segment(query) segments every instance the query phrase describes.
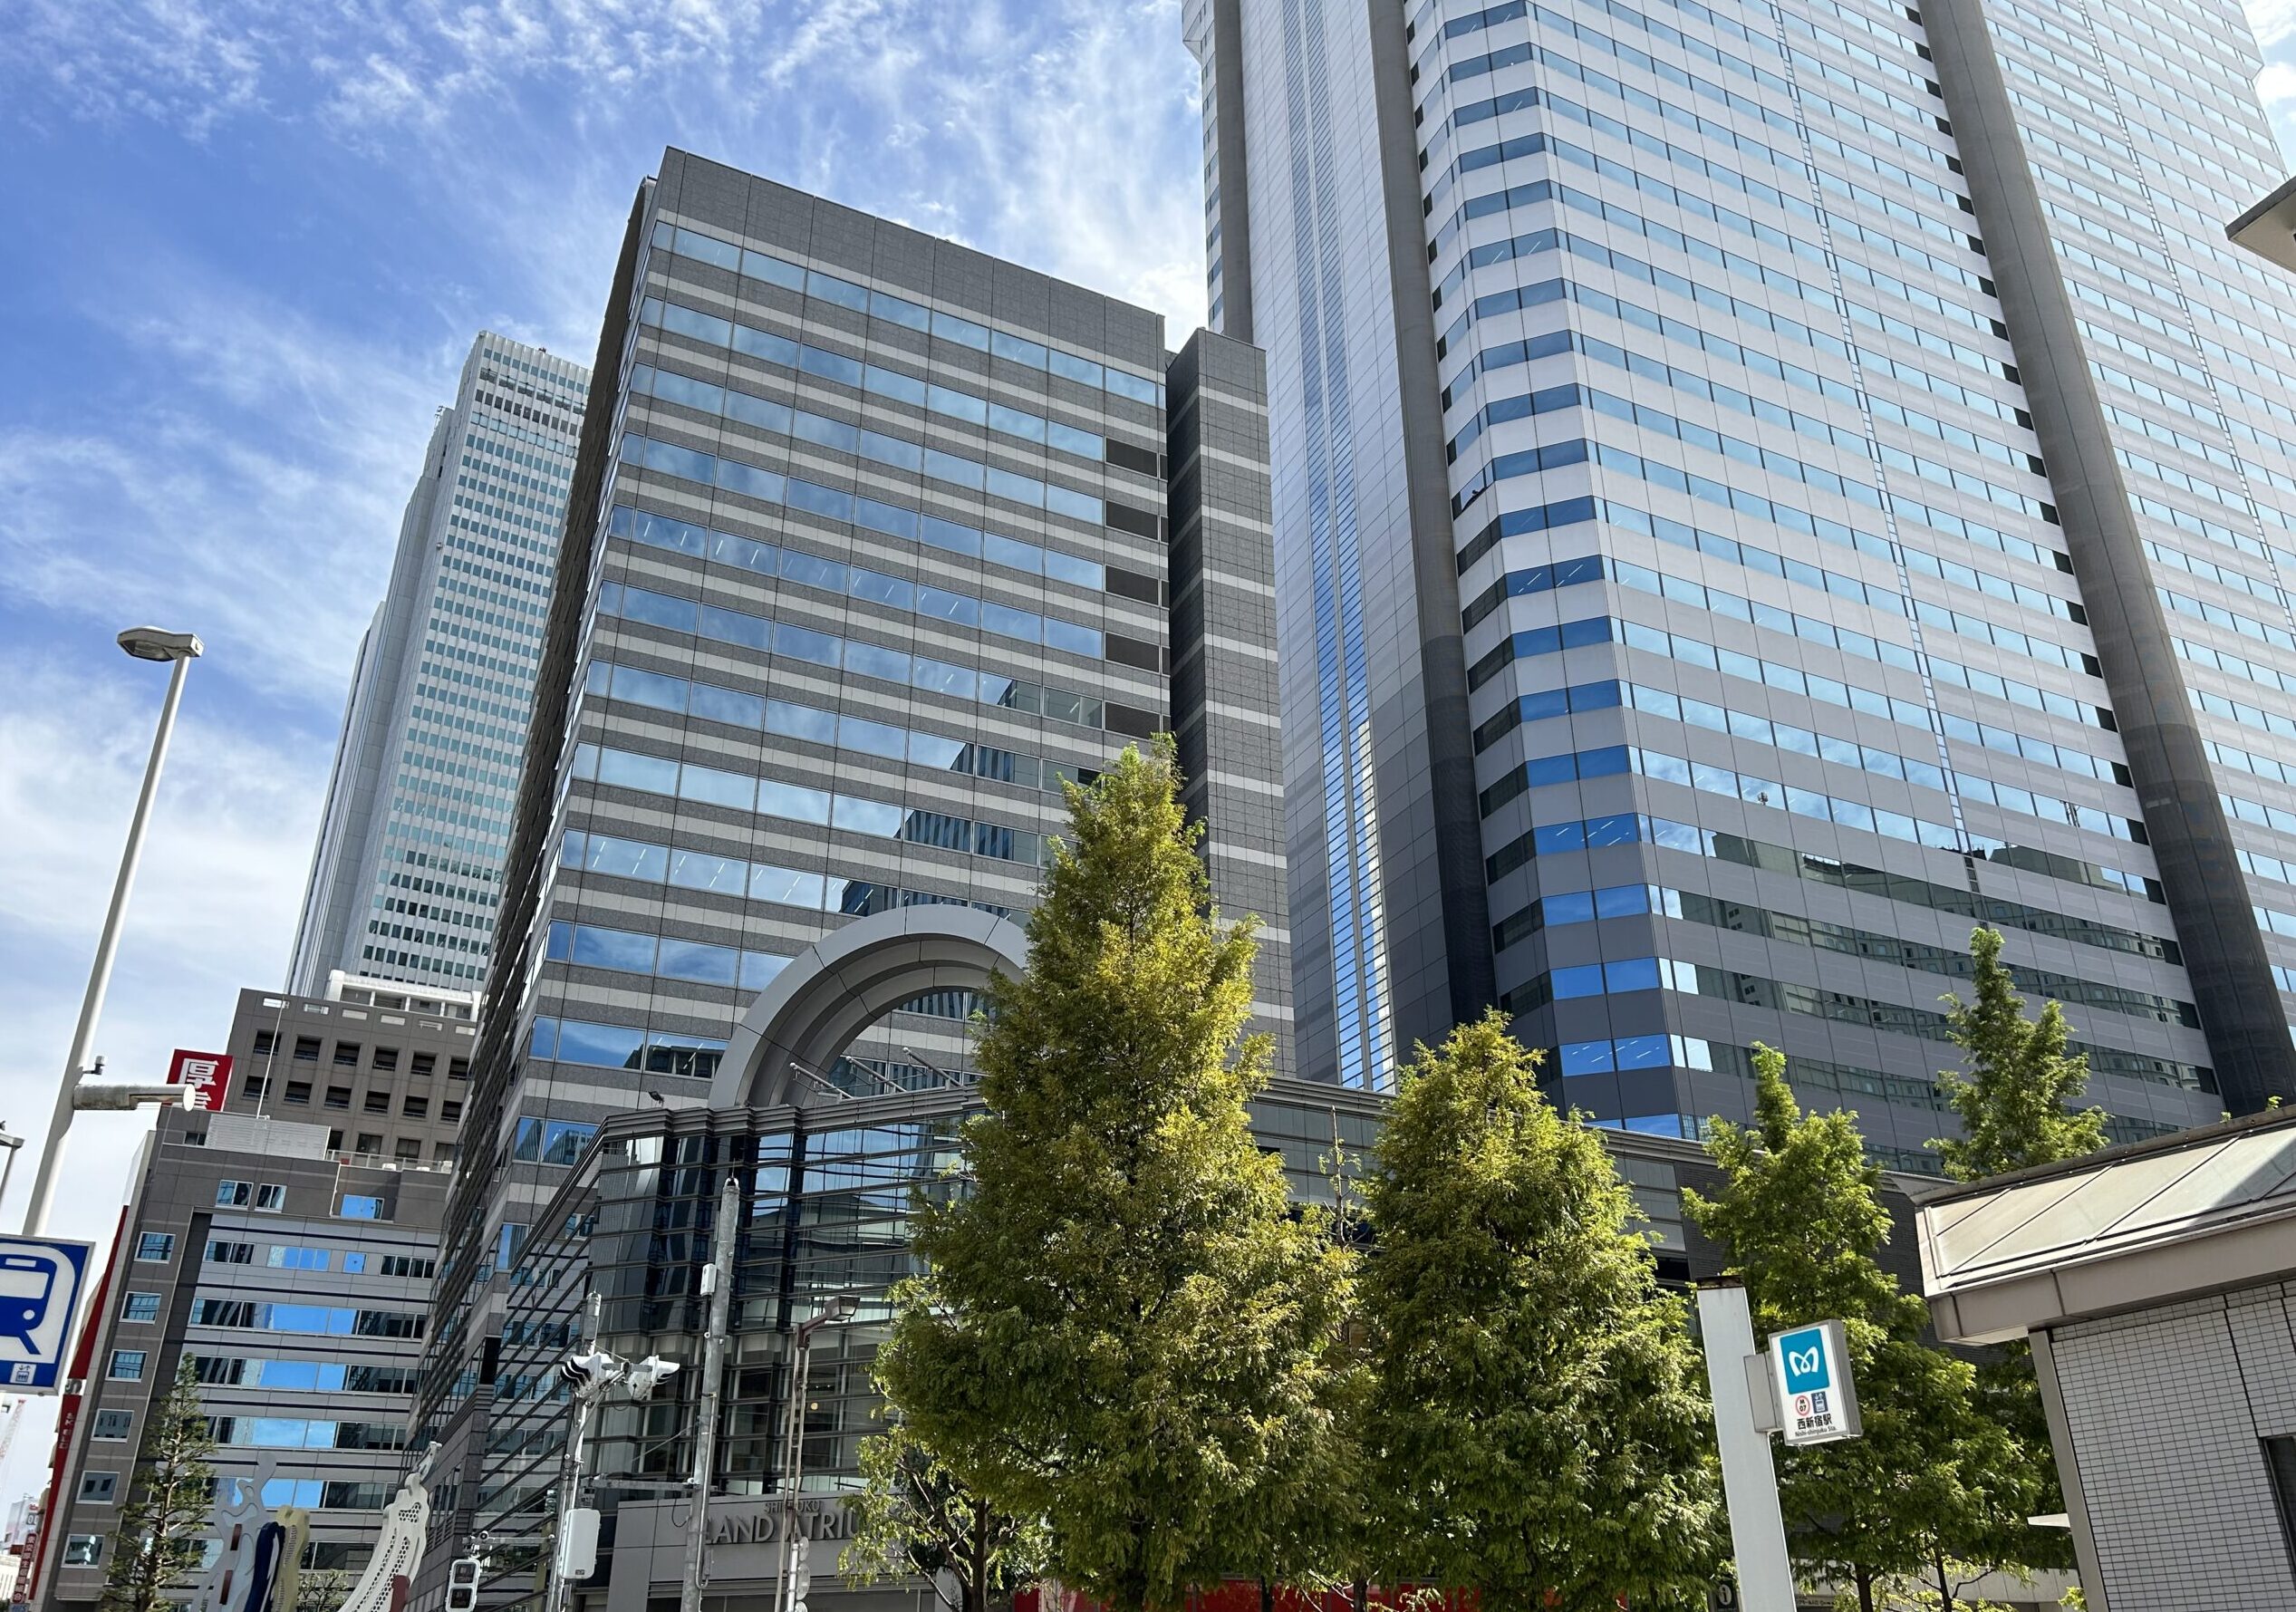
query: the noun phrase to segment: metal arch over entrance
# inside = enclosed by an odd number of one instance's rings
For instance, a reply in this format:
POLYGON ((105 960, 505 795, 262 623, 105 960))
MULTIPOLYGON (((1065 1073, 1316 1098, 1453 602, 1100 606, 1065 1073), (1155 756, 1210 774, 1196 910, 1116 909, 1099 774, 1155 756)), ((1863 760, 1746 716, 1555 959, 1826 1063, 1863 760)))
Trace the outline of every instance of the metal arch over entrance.
POLYGON ((1027 968, 1029 948, 1024 927, 1008 918, 954 904, 924 904, 887 911, 856 921, 796 954, 744 1013, 714 1077, 710 1097, 712 1107, 808 1105, 808 1084, 796 1078, 800 1071, 825 1071, 863 1029, 904 1001, 938 989, 983 989, 994 971, 1014 977, 1027 968))

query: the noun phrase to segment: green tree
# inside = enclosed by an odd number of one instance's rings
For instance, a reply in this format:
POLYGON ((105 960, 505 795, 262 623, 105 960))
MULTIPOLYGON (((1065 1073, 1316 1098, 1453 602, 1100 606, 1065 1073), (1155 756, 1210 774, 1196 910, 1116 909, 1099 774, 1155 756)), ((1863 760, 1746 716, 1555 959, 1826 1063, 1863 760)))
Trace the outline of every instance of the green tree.
POLYGON ((127 1501, 121 1510, 101 1606, 103 1612, 160 1612, 170 1606, 169 1588, 199 1561, 201 1539, 212 1510, 214 1475, 210 1459, 217 1446, 200 1395, 196 1366, 186 1356, 170 1389, 150 1411, 127 1501))
POLYGON ((333 1569, 301 1572, 295 1580, 294 1612, 340 1612, 355 1584, 349 1572, 333 1569))
POLYGON ((971 1192, 918 1204, 915 1245, 928 1269, 909 1292, 878 1366, 888 1398, 917 1439, 966 1487, 1008 1515, 1046 1520, 1052 1573, 1122 1612, 1178 1607, 1189 1588, 1234 1574, 1287 1581, 1316 1570, 1347 1522, 1332 1501, 1350 1471, 1339 1405, 1350 1377, 1340 1338, 1351 1291, 1351 1261, 1322 1221, 1293 1213, 1279 1162, 1254 1145, 1245 1104, 1267 1081, 1267 1044, 1243 1034, 1251 1005, 1252 922, 1224 925, 1209 910, 1208 880, 1181 806, 1169 741, 1147 757, 1129 748, 1091 788, 1069 790, 1071 820, 1028 924, 1032 961, 1024 978, 994 980, 977 1055, 985 1113, 965 1125, 960 1149, 971 1192))
POLYGON ((1047 1544, 1043 1527, 1000 1511, 972 1491, 896 1420, 860 1446, 863 1490, 847 1500, 854 1537, 841 1556, 840 1568, 856 1582, 866 1584, 894 1577, 952 1575, 960 1590, 960 1612, 984 1612, 1039 1575, 1047 1544))
POLYGON ((1790 1092, 1780 1053, 1756 1047, 1757 1115, 1751 1126, 1715 1121, 1708 1146, 1727 1183, 1717 1199, 1685 1191, 1685 1207, 1694 1222, 1727 1252, 1729 1271, 1745 1281, 1758 1336, 1827 1318, 1843 1319, 1864 1427, 1861 1438, 1780 1453, 1780 1488, 1791 1554, 1809 1572, 1851 1585, 1862 1612, 1874 1612, 1878 1590, 1891 1578, 1945 1574, 2003 1505, 2002 1489, 2027 1481, 2009 1434, 1976 1412, 1974 1371, 1968 1362, 1922 1342, 1927 1307, 1881 1268, 1875 1255, 1890 1233, 1878 1181, 1850 1114, 1803 1115, 1790 1092))
MULTIPOLYGON (((1963 1072, 1941 1071, 1939 1086, 1962 1123, 1962 1136, 1934 1141, 1948 1176, 1968 1182, 2092 1153, 2106 1143, 2104 1109, 2076 1107, 2086 1092, 2087 1056, 2068 1054, 2069 1028, 2059 1002, 2048 1000, 2036 1018, 2028 1019, 2011 970, 2002 960, 2002 935, 1982 927, 1971 935, 1974 966, 1969 1000, 1948 997, 1949 1034, 1963 1054, 1963 1072)), ((2014 1438, 2030 1487, 1994 1518, 1987 1537, 1970 1542, 1974 1561, 2043 1567, 2071 1565, 2070 1534, 2031 1529, 2027 1516, 2063 1511, 2064 1502, 2028 1345, 2019 1340, 1988 1352, 1977 1366, 1979 1404, 2014 1438)))
POLYGON ((2098 1107, 2074 1109, 2085 1093, 2089 1073, 2086 1055, 2068 1055, 2069 1031, 2060 1003, 2050 999, 2033 1020, 2024 1017, 2025 999, 2017 990, 2010 968, 2002 961, 2002 934, 1981 926, 1970 938, 1974 962, 1970 999, 1948 996, 1949 1036, 1963 1053, 1963 1070, 1940 1072, 1939 1087, 1962 1123, 1963 1135, 1934 1142, 1949 1176, 1966 1182, 2095 1153, 2105 1144, 2105 1111, 2098 1107))
POLYGON ((1363 1438, 1365 1464, 1388 1499, 1382 1527, 1391 1582, 1429 1574, 1445 1588, 1471 1590, 1484 1612, 1611 1612, 1616 1607, 1703 1608, 1720 1553, 1711 1419, 1682 1302, 1659 1289, 1651 1246, 1599 1134, 1557 1113, 1539 1088, 1536 1057, 1508 1035, 1506 1016, 1494 1010, 1419 1056, 1403 1076, 1365 1191, 1375 1249, 1361 1279, 1373 1378, 1363 1438))

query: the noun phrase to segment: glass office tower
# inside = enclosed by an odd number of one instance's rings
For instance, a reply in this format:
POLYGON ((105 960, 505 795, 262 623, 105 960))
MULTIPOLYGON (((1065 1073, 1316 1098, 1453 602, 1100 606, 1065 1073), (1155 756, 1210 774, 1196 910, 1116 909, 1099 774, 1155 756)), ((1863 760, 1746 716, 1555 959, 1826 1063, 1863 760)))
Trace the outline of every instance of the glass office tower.
POLYGON ((2295 985, 2296 641, 2283 583, 2296 567, 2289 280, 2224 245, 2222 226, 2281 177, 2251 83, 2260 64, 2237 5, 2191 0, 2106 21, 2050 0, 1954 0, 1915 8, 1847 0, 1190 0, 1184 28, 1203 69, 1210 293, 1218 324, 1268 349, 1301 1073, 1377 1085, 1404 1049, 1495 999, 1550 1049, 1563 1096, 1608 1125, 1675 1134, 1748 1107, 1748 1046, 1782 1046, 1802 1086, 1850 1097, 1882 1157, 1913 1166, 1942 1124, 1930 1076, 1951 1059, 1937 999, 1965 974, 1973 924, 1999 926, 2024 989, 2064 999, 2120 1135, 2201 1122, 2296 1093, 2284 988, 2295 985))
MULTIPOLYGON (((638 194, 606 314, 542 659, 466 1129, 468 1161, 450 1206, 418 1423, 447 1445, 448 1509, 468 1519, 485 1501, 471 1462, 495 1404, 535 1385, 497 1382, 507 1300, 555 1269, 545 1250, 581 1229, 545 1211, 603 1121, 635 1108, 702 1103, 737 1021, 795 954, 857 919, 931 904, 1017 915, 1033 905, 1070 780, 1089 780, 1128 746, 1175 734, 1220 907, 1263 920, 1256 1025, 1283 1043, 1288 1013, 1262 371, 1254 349, 1208 332, 1168 355, 1161 315, 674 150, 638 194)), ((970 1055, 974 993, 945 989, 905 1001, 827 1067, 805 1068, 807 1093, 854 1099, 960 1091, 970 1055)))
POLYGON ((589 372, 581 364, 485 332, 466 357, 455 404, 439 411, 404 516, 388 590, 360 644, 289 971, 291 990, 318 996, 333 972, 477 990, 487 971, 533 684, 589 372))

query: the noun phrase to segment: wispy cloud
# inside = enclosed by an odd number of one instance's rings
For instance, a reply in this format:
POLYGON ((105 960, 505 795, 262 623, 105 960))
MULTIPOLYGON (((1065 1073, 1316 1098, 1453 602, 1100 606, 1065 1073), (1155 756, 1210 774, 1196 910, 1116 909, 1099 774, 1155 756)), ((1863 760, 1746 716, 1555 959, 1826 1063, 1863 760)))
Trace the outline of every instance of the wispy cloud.
MULTIPOLYGON (((621 204, 661 143, 680 143, 943 231, 1125 296, 1154 300, 1177 325, 1201 317, 1200 204, 1194 162, 1193 67, 1178 43, 1178 0, 983 0, 954 6, 939 0, 490 0, 489 4, 310 5, 295 0, 132 0, 115 6, 30 0, 24 25, 0 44, 0 78, 24 119, 148 120, 198 139, 229 122, 295 124, 375 158, 421 165, 526 219, 545 219, 562 197, 551 181, 607 158, 621 204), (516 193, 531 184, 541 205, 528 208, 516 193)), ((592 271, 611 261, 612 245, 577 256, 592 271)))
POLYGON ((343 331, 321 329, 240 288, 204 285, 179 265, 165 265, 111 304, 148 310, 117 332, 147 377, 135 400, 60 426, 32 417, 0 425, 0 590, 63 623, 117 629, 130 615, 192 622, 251 687, 294 696, 338 683, 387 570, 399 516, 438 401, 449 397, 458 354, 444 347, 418 354, 370 344, 343 331))
POLYGON ((2296 152, 2296 60, 2278 59, 2268 62, 2257 82, 2258 93, 2284 156, 2296 152))

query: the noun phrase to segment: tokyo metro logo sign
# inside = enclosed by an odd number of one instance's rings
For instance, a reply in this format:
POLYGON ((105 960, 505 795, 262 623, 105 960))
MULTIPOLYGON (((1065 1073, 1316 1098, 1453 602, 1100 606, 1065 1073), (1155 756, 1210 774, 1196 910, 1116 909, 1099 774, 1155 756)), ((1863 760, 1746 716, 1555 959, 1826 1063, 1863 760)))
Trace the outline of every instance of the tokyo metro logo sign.
POLYGON ((1828 1320, 1774 1335, 1769 1342, 1782 1433, 1788 1445, 1809 1445, 1857 1436, 1863 1430, 1850 1378, 1846 1333, 1841 1321, 1828 1320))

